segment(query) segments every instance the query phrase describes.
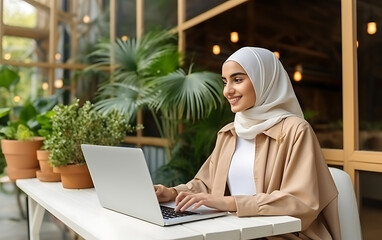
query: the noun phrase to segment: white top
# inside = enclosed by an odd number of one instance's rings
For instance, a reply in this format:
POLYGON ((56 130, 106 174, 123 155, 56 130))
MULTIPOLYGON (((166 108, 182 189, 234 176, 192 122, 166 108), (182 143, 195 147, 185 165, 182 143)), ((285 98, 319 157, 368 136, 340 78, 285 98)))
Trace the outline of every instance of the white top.
POLYGON ((227 183, 230 191, 231 195, 252 195, 256 194, 256 189, 253 171, 254 170, 255 150, 255 143, 254 139, 247 140, 238 136, 237 141, 236 147, 231 163, 229 170, 227 183))

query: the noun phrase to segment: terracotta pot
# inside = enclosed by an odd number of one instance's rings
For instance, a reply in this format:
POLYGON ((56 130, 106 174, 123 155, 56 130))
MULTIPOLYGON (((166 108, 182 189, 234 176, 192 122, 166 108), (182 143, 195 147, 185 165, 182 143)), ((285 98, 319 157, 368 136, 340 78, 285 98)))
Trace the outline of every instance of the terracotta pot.
POLYGON ((39 162, 40 170, 37 170, 36 173, 37 178, 41 181, 48 182, 56 182, 61 181, 61 177, 59 173, 57 173, 53 172, 53 167, 51 166, 50 165, 48 161, 49 159, 50 152, 46 150, 37 150, 37 158, 39 162))
POLYGON ((41 138, 26 141, 10 140, 1 139, 1 145, 2 151, 5 157, 6 162, 8 171, 8 176, 13 182, 17 179, 32 178, 36 177, 36 172, 39 168, 39 164, 37 160, 36 151, 41 148, 43 141, 41 138))
POLYGON ((37 168, 24 169, 16 168, 12 168, 8 166, 7 167, 7 174, 10 180, 12 181, 16 181, 17 179, 34 178, 36 177, 36 171, 39 169, 37 168))
POLYGON ((91 178, 90 173, 86 164, 82 164, 84 165, 70 165, 58 167, 53 167, 53 171, 56 173, 60 173, 61 174, 61 178, 62 184, 64 188, 73 189, 77 189, 90 188, 94 187, 93 182, 91 178))

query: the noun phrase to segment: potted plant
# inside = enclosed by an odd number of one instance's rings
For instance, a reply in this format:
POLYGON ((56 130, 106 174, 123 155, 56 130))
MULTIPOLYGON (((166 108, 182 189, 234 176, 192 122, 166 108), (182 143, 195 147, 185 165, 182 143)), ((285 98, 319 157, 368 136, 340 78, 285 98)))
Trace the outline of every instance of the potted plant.
MULTIPOLYGON (((31 110, 35 109, 31 103, 27 103, 21 111, 17 120, 9 121, 7 125, 0 128, 1 148, 5 158, 7 166, 7 173, 9 178, 13 181, 20 178, 31 178, 36 177, 36 172, 39 168, 38 162, 36 156, 36 150, 42 146, 42 137, 37 137, 31 125, 28 125, 29 120, 34 117, 36 113, 31 110)), ((3 109, 3 115, 8 112, 8 115, 11 110, 3 109)))
POLYGON ((51 96, 47 97, 36 98, 32 100, 28 100, 21 105, 15 105, 11 98, 14 93, 14 89, 19 80, 18 72, 14 69, 3 64, 0 68, 0 85, 8 100, 6 104, 8 107, 0 109, 0 135, 2 152, 5 158, 8 176, 13 181, 19 178, 31 178, 36 177, 36 173, 39 169, 39 165, 36 156, 36 152, 42 145, 43 139, 38 132, 41 126, 36 120, 38 116, 50 110, 56 104, 61 93, 59 92, 51 96))
POLYGON ((153 31, 147 33, 138 39, 131 38, 126 41, 118 40, 114 43, 100 43, 98 47, 90 56, 98 60, 91 69, 102 66, 110 66, 114 64, 110 79, 99 88, 95 107, 106 114, 111 109, 116 108, 127 114, 132 122, 139 111, 146 110, 150 113, 155 123, 156 129, 162 138, 168 139, 167 158, 171 160, 171 154, 179 134, 179 125, 188 120, 194 121, 208 116, 212 110, 221 108, 223 104, 222 90, 223 86, 220 75, 206 71, 193 71, 192 63, 186 72, 181 67, 182 60, 177 48, 175 35, 168 31, 153 31), (110 56, 112 51, 114 55, 114 59, 110 56))
POLYGON ((124 115, 115 110, 111 111, 106 114, 103 114, 94 109, 94 105, 87 101, 81 107, 78 99, 68 105, 58 105, 53 108, 54 115, 52 117, 52 132, 50 136, 46 141, 45 144, 50 151, 49 162, 53 167, 54 172, 60 173, 62 184, 64 188, 91 188, 93 185, 81 148, 81 143, 100 145, 119 145, 128 131, 135 130, 128 123, 124 115), (85 178, 82 183, 82 178, 85 178))
POLYGON ((0 127, 0 135, 2 150, 6 160, 8 175, 12 181, 21 178, 31 178, 36 177, 36 171, 40 171, 39 163, 37 159, 36 153, 43 145, 44 136, 41 135, 45 127, 37 119, 45 118, 51 113, 46 109, 50 109, 57 103, 50 97, 49 99, 45 98, 40 98, 36 99, 32 102, 28 100, 22 107, 6 108, 0 109, 0 117, 7 118, 6 125, 0 127))

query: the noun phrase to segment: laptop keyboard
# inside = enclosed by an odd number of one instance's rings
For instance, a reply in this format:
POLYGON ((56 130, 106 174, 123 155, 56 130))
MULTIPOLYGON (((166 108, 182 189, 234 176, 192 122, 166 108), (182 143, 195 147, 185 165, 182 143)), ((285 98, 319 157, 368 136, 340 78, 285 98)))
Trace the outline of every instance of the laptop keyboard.
POLYGON ((188 211, 180 212, 176 212, 175 213, 174 208, 164 206, 160 206, 162 211, 163 218, 165 219, 169 219, 173 218, 182 217, 190 215, 199 214, 197 213, 188 211))

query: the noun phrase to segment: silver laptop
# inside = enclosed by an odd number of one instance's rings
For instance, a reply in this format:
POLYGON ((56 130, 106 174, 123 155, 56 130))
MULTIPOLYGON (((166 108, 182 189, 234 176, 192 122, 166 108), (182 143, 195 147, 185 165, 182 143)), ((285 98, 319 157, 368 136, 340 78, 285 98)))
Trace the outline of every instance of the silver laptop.
POLYGON ((228 213, 209 208, 203 206, 199 209, 180 214, 173 211, 174 203, 172 202, 160 205, 157 199, 150 174, 147 165, 143 152, 140 148, 122 147, 103 146, 82 144, 81 147, 92 178, 99 201, 103 207, 143 220, 162 226, 172 225, 187 222, 226 215, 228 213), (162 213, 162 211, 171 213, 162 213))

